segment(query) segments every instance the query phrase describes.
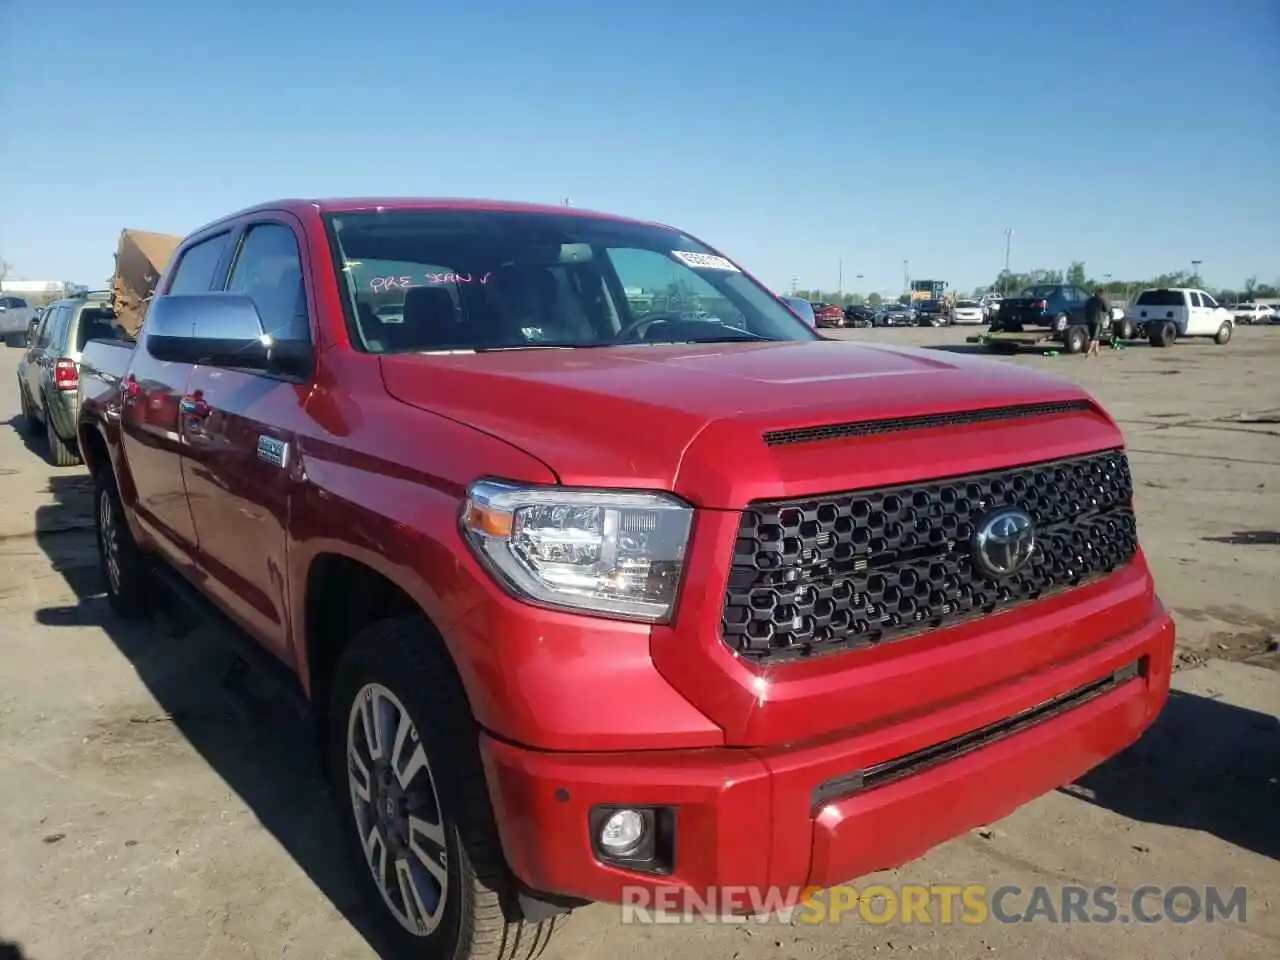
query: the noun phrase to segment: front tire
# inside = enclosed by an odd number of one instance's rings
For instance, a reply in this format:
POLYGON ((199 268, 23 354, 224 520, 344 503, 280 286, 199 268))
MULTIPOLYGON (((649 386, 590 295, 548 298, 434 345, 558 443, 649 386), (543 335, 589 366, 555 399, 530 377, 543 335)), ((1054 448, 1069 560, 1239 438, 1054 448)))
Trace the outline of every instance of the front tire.
POLYGON ((1233 331, 1231 322, 1224 322, 1220 327, 1214 337, 1215 343, 1219 345, 1225 345, 1231 340, 1233 331))
POLYGON ((329 762, 346 845, 363 896, 378 920, 390 957, 435 958, 439 960, 533 960, 544 951, 559 917, 534 923, 522 919, 515 901, 515 881, 503 858, 479 750, 479 731, 448 656, 422 620, 411 617, 381 621, 357 633, 340 659, 333 686, 327 729, 329 762))
POLYGON ((95 478, 95 527, 97 535, 100 569, 106 585, 108 602, 116 614, 126 619, 141 619, 149 613, 147 559, 136 543, 128 526, 113 475, 104 467, 95 478))

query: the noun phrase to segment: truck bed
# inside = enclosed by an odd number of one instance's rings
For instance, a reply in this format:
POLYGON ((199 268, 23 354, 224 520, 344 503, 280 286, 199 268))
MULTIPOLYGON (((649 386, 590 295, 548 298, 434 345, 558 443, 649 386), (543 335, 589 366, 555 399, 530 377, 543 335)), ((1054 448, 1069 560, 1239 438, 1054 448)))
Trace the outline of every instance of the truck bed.
POLYGON ((79 395, 81 416, 104 416, 111 418, 110 410, 118 410, 120 385, 132 359, 135 343, 123 340, 94 339, 88 342, 82 351, 80 363, 79 395))

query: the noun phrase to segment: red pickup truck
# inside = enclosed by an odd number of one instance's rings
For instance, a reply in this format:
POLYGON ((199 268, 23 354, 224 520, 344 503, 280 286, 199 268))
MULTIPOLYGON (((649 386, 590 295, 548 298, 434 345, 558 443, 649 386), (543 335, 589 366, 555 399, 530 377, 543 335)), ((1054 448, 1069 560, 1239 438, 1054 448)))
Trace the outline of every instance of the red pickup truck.
POLYGON ((92 341, 82 355, 80 448, 96 482, 96 520, 109 599, 123 616, 146 613, 154 577, 209 600, 309 701, 364 889, 405 955, 461 958, 536 955, 562 912, 584 901, 637 902, 633 891, 781 890, 786 899, 904 862, 1073 778, 1135 741, 1166 700, 1175 634, 1137 541, 1130 470, 1116 423, 1074 384, 986 358, 823 340, 720 251, 670 227, 555 207, 427 199, 271 203, 221 219, 185 239, 167 266, 135 343, 92 341))

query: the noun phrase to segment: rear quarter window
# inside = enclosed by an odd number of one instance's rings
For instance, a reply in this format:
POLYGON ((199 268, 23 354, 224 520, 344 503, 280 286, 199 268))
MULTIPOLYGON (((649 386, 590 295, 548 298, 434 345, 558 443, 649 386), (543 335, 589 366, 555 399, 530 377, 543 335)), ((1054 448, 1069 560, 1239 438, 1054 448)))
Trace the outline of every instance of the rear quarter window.
POLYGON ((76 349, 82 352, 88 341, 96 339, 116 339, 115 316, 113 312, 109 310, 96 308, 84 308, 79 315, 76 336, 76 349))
POLYGON ((1183 291, 1165 290, 1149 290, 1141 292, 1136 301, 1136 306, 1167 307, 1180 307, 1187 306, 1183 291))

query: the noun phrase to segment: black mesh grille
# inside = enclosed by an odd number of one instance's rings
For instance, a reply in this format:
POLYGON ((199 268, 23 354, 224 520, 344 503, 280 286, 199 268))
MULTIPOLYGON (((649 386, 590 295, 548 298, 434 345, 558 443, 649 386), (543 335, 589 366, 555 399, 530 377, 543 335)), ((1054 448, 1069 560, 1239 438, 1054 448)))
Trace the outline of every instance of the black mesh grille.
POLYGON ((722 614, 722 635, 726 643, 745 656, 762 659, 814 654, 890 641, 1032 600, 1109 573, 1128 562, 1137 550, 1136 522, 1131 507, 1132 481, 1127 459, 1120 449, 1098 454, 937 481, 784 501, 754 503, 743 513, 722 614), (971 562, 971 540, 976 525, 994 510, 1006 506, 1024 509, 1035 523, 1037 542, 1029 563, 1013 576, 990 579, 971 562))
POLYGON ((870 420, 770 431, 764 434, 765 444, 775 446, 875 435, 917 429, 931 428, 1090 411, 1092 407, 1088 401, 1074 400, 998 407, 957 412, 875 420, 870 420))

